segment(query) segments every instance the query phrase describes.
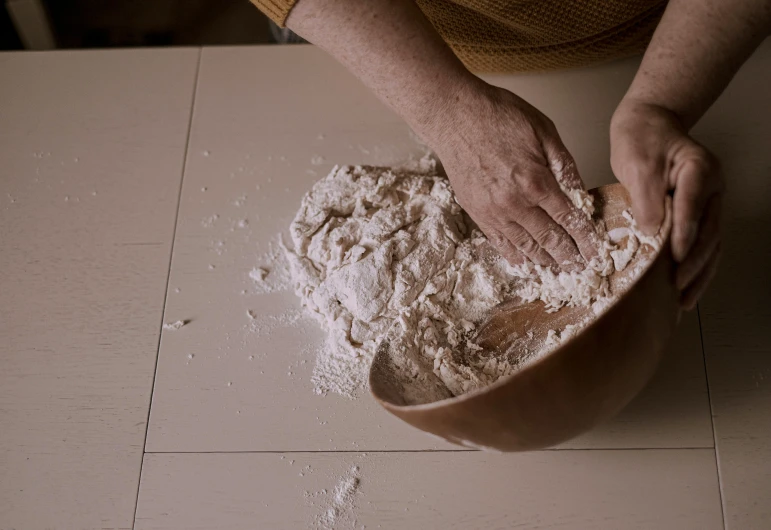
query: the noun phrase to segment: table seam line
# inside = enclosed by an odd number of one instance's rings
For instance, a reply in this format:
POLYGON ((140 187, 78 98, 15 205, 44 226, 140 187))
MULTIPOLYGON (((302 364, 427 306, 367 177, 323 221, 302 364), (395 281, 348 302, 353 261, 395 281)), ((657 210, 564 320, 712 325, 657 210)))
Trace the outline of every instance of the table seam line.
POLYGON ((715 461, 716 471, 718 482, 718 489, 720 504, 721 516, 724 530, 727 530, 727 523, 724 502, 723 482, 721 474, 720 462, 718 456, 717 436, 715 429, 714 414, 706 356, 706 352, 700 308, 698 303, 696 309, 699 327, 700 341, 702 352, 702 357, 709 409, 709 413, 713 439, 713 449, 715 461))
POLYGON ((188 124, 179 185, 168 263, 166 284, 164 293, 162 309, 162 316, 159 326, 155 360, 148 406, 140 466, 135 498, 135 507, 131 526, 132 530, 135 528, 138 510, 138 504, 145 458, 151 411, 155 387, 163 328, 170 281, 170 276, 173 258, 183 188, 195 109, 195 105, 199 82, 200 69, 203 47, 199 45, 193 81, 194 80, 188 119, 188 124))
MULTIPOLYGON (((356 450, 250 450, 228 451, 144 451, 147 455, 168 454, 184 454, 189 455, 202 454, 288 454, 292 453, 315 454, 334 454, 339 453, 343 454, 380 453, 462 453, 485 452, 477 449, 358 449, 356 450)), ((564 448, 544 449, 526 452, 530 453, 582 452, 615 451, 661 451, 700 450, 713 451, 713 446, 689 446, 687 447, 650 447, 596 448, 564 448)), ((487 452, 491 454, 505 454, 491 451, 487 452)))

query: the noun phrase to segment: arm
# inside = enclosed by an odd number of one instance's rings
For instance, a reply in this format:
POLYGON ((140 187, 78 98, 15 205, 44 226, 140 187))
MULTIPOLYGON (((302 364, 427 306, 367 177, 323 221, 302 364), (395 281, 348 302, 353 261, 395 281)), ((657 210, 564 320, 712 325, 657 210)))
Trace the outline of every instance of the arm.
POLYGON ((771 26, 771 2, 763 0, 670 0, 631 86, 616 111, 611 124, 611 164, 616 175, 632 194, 635 216, 646 231, 655 231, 663 218, 663 196, 674 189, 672 247, 674 258, 679 264, 676 283, 683 292, 682 304, 688 308, 693 307, 715 272, 720 249, 719 224, 723 185, 717 162, 711 154, 689 136, 688 132, 721 93, 739 68, 769 33, 771 26))
POLYGON ((579 213, 561 189, 582 187, 572 160, 550 120, 514 94, 488 85, 470 73, 447 46, 412 0, 300 0, 286 21, 289 28, 333 55, 404 119, 440 157, 461 204, 504 256, 512 262, 520 262, 524 253, 538 264, 571 269, 598 256, 598 241, 591 223, 579 213))
POLYGON ((687 130, 696 123, 722 92, 740 67, 771 31, 771 0, 671 0, 646 53, 639 70, 624 100, 629 103, 638 102, 659 106, 672 112, 687 130))
POLYGON ((445 111, 449 99, 473 89, 482 82, 469 72, 430 25, 414 2, 407 0, 387 1, 377 0, 364 2, 355 0, 300 0, 291 12, 287 22, 287 27, 332 55, 405 120, 419 135, 426 135, 435 123, 434 117, 445 111))

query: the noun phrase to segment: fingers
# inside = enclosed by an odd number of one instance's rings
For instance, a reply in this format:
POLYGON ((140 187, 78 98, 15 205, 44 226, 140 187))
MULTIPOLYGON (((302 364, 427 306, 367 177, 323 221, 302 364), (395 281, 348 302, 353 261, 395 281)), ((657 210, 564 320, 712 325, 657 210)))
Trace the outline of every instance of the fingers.
MULTIPOLYGON (((599 248, 601 243, 591 220, 575 206, 570 198, 555 187, 550 186, 550 191, 540 203, 541 208, 564 229, 572 238, 586 262, 590 262, 600 256, 599 248)), ((584 189, 583 183, 578 171, 574 160, 565 147, 555 130, 554 135, 542 140, 543 147, 551 168, 554 178, 564 192, 584 189)))
MULTIPOLYGON (((704 268, 719 243, 720 235, 720 217, 722 200, 720 195, 714 195, 710 198, 703 215, 700 230, 689 250, 688 254, 678 267, 676 279, 676 285, 678 289, 682 290, 689 286, 704 268)), ((675 243, 673 239, 673 254, 675 243)))
MULTIPOLYGON (((702 219, 706 220, 706 212, 707 202, 719 192, 720 180, 716 174, 717 168, 705 153, 699 152, 683 161, 673 170, 671 179, 674 186, 672 244, 673 257, 678 263, 682 263, 688 255, 700 234, 699 225, 702 219)), ((717 215, 719 211, 719 203, 713 207, 713 217, 712 221, 715 225, 712 229, 717 232, 717 215)), ((702 235, 706 227, 702 227, 702 235)))
POLYGON ((600 256, 599 249, 601 243, 594 225, 587 215, 577 209, 570 199, 563 193, 556 189, 556 193, 552 193, 541 202, 542 209, 571 236, 584 259, 589 262, 600 256))
POLYGON ((721 251, 720 245, 717 245, 709 256, 706 264, 697 277, 687 289, 682 293, 680 303, 684 310, 692 310, 706 290, 709 284, 716 273, 721 251))
POLYGON ((576 164, 572 156, 564 145, 555 128, 552 126, 554 133, 542 138, 542 145, 546 156, 549 163, 550 169, 560 187, 564 190, 569 190, 584 189, 583 182, 578 172, 576 164))
POLYGON ((665 198, 667 191, 665 182, 657 175, 647 178, 637 178, 633 180, 627 188, 632 196, 632 212, 639 228, 645 233, 649 235, 655 235, 659 229, 664 220, 665 214, 665 198))
POLYGON ((511 221, 498 229, 503 236, 510 244, 534 263, 546 267, 557 268, 557 262, 528 232, 524 227, 515 222, 511 221))
POLYGON ((618 179, 630 193, 632 200, 632 212, 639 228, 648 235, 656 234, 665 217, 665 196, 668 190, 666 180, 664 176, 666 168, 666 159, 664 155, 647 152, 644 146, 636 145, 628 139, 620 140, 612 136, 611 140, 612 155, 611 164, 615 174, 618 179))
POLYGON ((488 238, 493 245, 509 264, 513 266, 520 265, 526 262, 524 254, 515 247, 500 231, 490 227, 479 227, 488 238))
MULTIPOLYGON (((530 209, 517 220, 534 242, 551 257, 558 267, 564 270, 577 270, 586 265, 574 241, 562 226, 561 226, 541 208, 535 207, 530 209)), ((514 241, 512 241, 515 245, 526 253, 529 258, 529 253, 514 241)), ((560 191, 556 190, 558 194, 564 196, 560 191)))

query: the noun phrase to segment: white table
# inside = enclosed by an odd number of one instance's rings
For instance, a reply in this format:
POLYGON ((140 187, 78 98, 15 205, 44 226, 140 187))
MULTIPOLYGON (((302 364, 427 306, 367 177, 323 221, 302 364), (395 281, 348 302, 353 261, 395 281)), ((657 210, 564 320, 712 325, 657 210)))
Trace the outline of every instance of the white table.
MULTIPOLYGON (((390 528, 714 528, 771 528, 771 343, 766 336, 771 248, 767 227, 771 221, 771 122, 766 88, 771 80, 771 43, 765 43, 695 130, 695 135, 722 157, 729 186, 724 262, 720 275, 697 313, 687 315, 654 382, 616 420, 555 450, 519 455, 495 455, 461 449, 432 439, 389 416, 366 396, 355 400, 314 394, 309 379, 321 334, 314 323, 296 317, 299 305, 291 291, 257 293, 247 271, 265 261, 293 217, 303 193, 335 163, 388 164, 422 152, 404 124, 331 59, 307 46, 26 53, 0 53, 0 436, 0 528, 298 528, 318 526, 338 481, 356 465, 360 483, 354 506, 342 510, 338 524, 390 528), (178 331, 161 330, 162 321, 191 320, 178 331), (257 315, 257 330, 246 311, 257 315)), ((514 90, 554 118, 589 187, 609 182, 607 123, 635 70, 635 60, 550 75, 492 76, 491 81, 514 90)))

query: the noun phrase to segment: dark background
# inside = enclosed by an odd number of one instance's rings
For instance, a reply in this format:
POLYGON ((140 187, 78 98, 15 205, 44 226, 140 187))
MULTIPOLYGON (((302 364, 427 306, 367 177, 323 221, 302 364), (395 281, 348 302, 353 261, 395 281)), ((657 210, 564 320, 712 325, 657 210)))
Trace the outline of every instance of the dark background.
MULTIPOLYGON (((148 46, 254 44, 275 42, 268 19, 247 0, 41 0, 48 15, 48 20, 58 48, 94 48, 148 46)), ((23 49, 22 43, 6 8, 6 0, 0 0, 0 50, 23 49)))

